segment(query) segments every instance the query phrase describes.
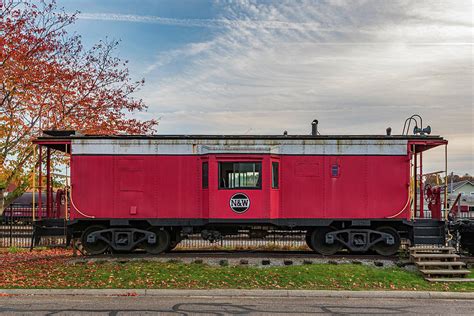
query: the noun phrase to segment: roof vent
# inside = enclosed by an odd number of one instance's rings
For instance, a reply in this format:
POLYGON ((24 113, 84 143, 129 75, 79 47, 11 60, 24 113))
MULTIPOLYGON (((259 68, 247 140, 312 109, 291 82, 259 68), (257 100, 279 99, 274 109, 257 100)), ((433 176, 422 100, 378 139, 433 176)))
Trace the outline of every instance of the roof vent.
POLYGON ((312 121, 312 136, 317 136, 319 134, 318 131, 318 119, 317 121, 316 119, 312 121))

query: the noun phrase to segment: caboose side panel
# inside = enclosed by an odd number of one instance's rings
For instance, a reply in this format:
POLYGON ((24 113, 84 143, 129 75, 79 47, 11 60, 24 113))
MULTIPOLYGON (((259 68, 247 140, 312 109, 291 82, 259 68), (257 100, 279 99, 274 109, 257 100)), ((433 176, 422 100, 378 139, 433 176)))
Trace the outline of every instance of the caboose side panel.
POLYGON ((114 190, 114 181, 110 181, 114 178, 114 157, 108 156, 73 156, 71 158, 71 212, 70 219, 91 217, 104 218, 111 217, 115 207, 113 198, 115 193, 114 190))
POLYGON ((325 156, 306 156, 290 155, 281 157, 281 209, 279 213, 279 218, 324 218, 325 189, 324 182, 324 164, 325 156))
POLYGON ((149 156, 153 161, 157 169, 154 176, 157 180, 153 189, 157 198, 157 204, 154 206, 157 211, 156 216, 151 218, 173 218, 177 219, 190 218, 196 219, 202 217, 202 206, 200 197, 201 191, 201 183, 199 173, 199 157, 194 155, 184 156, 164 155, 166 156, 149 156))
POLYGON ((111 157, 114 168, 114 177, 115 181, 111 181, 110 185, 114 188, 113 196, 110 197, 113 208, 112 213, 114 218, 123 218, 127 217, 134 218, 140 217, 146 215, 150 216, 154 215, 152 207, 152 203, 153 192, 150 192, 147 185, 152 179, 145 170, 151 167, 150 161, 144 157, 124 156, 111 157))
POLYGON ((108 155, 75 155, 71 162, 72 187, 74 206, 71 211, 71 219, 91 216, 104 219, 116 218, 143 219, 164 218, 201 218, 201 209, 197 195, 198 191, 197 161, 195 156, 160 156, 108 155))
POLYGON ((408 198, 409 161, 406 156, 335 156, 312 156, 298 157, 288 156, 282 157, 282 182, 281 191, 282 209, 280 213, 280 218, 386 218, 398 213, 403 209, 399 216, 406 218, 409 214, 406 203, 408 198))
POLYGON ((369 218, 401 218, 410 219, 410 159, 408 155, 403 156, 387 156, 369 157, 367 165, 367 181, 366 181, 368 197, 367 202, 367 212, 366 216, 369 218))

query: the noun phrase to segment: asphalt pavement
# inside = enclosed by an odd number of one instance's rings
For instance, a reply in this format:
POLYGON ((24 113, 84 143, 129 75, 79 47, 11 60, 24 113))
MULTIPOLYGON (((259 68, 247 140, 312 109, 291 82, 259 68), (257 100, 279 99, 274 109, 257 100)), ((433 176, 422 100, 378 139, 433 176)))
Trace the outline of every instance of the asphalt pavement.
POLYGON ((303 315, 308 314, 371 315, 397 315, 404 314, 417 315, 472 315, 474 308, 474 300, 464 299, 446 299, 380 298, 316 297, 277 297, 223 296, 214 297, 208 296, 118 296, 74 295, 20 295, 0 297, 0 315, 130 315, 236 315, 303 315))

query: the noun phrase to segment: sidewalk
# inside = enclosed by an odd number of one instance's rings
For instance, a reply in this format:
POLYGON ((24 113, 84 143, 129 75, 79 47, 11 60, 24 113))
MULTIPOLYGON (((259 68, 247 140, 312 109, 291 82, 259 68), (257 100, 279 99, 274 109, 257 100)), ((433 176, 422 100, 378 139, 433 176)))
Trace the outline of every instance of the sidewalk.
POLYGON ((139 289, 0 289, 0 296, 27 296, 32 295, 53 296, 57 295, 66 296, 148 296, 171 297, 314 297, 361 298, 395 298, 418 299, 461 299, 474 300, 474 292, 448 292, 426 291, 339 291, 317 290, 251 290, 229 289, 197 290, 139 289))

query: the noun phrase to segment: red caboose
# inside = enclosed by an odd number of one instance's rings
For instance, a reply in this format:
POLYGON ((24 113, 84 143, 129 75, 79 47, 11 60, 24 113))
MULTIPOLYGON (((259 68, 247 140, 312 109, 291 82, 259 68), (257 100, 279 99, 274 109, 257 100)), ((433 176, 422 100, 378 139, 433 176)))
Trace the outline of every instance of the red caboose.
POLYGON ((374 135, 350 136, 321 136, 313 131, 313 135, 220 135, 86 136, 66 131, 52 131, 37 139, 36 143, 47 150, 47 155, 52 150, 62 151, 70 155, 70 191, 67 197, 71 201, 66 223, 74 236, 81 236, 84 247, 88 253, 95 254, 111 249, 127 251, 142 247, 151 253, 159 253, 170 249, 189 234, 200 233, 203 238, 211 241, 244 231, 264 237, 269 231, 307 230, 307 243, 312 249, 323 254, 335 253, 343 248, 363 252, 371 249, 386 256, 398 251, 401 237, 415 238, 412 219, 417 208, 412 175, 423 172, 417 168, 415 157, 430 148, 448 143, 439 136, 414 135, 410 136, 374 135))

